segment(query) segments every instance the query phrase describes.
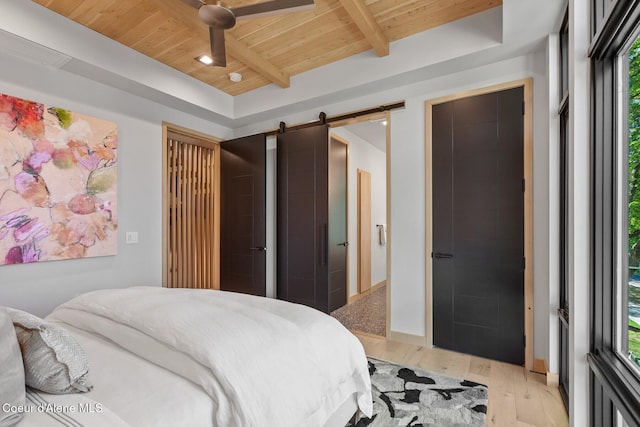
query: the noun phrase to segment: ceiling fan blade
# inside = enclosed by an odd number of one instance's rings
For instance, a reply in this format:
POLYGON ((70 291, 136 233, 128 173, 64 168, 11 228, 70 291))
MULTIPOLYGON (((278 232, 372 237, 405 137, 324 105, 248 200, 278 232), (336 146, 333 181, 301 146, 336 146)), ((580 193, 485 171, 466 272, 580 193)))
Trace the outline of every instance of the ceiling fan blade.
POLYGON ((204 3, 199 0, 181 0, 188 5, 197 9, 199 9, 204 3))
POLYGON ((236 18, 232 11, 220 3, 221 4, 208 4, 204 5, 198 9, 198 15, 201 20, 210 27, 221 29, 230 29, 236 24, 236 18))
POLYGON ((210 35, 211 51, 213 62, 212 66, 217 66, 226 67, 226 58, 225 47, 224 30, 211 27, 209 29, 210 35))
POLYGON ((264 2, 230 9, 238 19, 244 18, 265 16, 300 11, 311 10, 314 6, 314 0, 273 0, 264 2))

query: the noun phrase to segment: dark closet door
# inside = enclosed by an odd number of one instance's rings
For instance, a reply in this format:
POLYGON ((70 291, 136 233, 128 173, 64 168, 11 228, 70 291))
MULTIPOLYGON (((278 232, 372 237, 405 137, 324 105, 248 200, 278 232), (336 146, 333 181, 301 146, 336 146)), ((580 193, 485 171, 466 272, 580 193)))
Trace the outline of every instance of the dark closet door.
POLYGON ((329 234, 328 201, 328 126, 318 126, 290 131, 277 135, 277 298, 303 304, 328 312, 329 282, 329 257, 328 244, 329 234))
POLYGON ((348 148, 347 144, 331 137, 329 145, 329 206, 329 226, 328 249, 329 273, 329 313, 347 304, 347 249, 348 245, 347 236, 347 154, 348 148))
POLYGON ((277 136, 277 291, 278 298, 307 305, 323 311, 328 310, 328 179, 328 126, 319 126, 286 132, 277 136))
POLYGON ((439 347, 518 364, 524 364, 524 257, 523 128, 523 88, 509 90, 466 98, 436 105, 432 109, 433 131, 432 135, 433 173, 433 293, 434 344, 439 347))
POLYGON ((220 288, 226 290, 264 296, 266 295, 266 205, 265 196, 266 190, 265 179, 266 135, 256 135, 223 142, 221 146, 221 209, 220 288))

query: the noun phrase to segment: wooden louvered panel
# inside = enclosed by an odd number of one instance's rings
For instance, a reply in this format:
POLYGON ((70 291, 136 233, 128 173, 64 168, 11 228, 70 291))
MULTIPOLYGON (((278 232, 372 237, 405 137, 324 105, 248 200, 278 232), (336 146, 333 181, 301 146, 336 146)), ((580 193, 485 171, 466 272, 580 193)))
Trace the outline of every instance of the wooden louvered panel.
POLYGON ((217 147, 205 141, 199 141, 191 137, 169 132, 167 139, 167 153, 166 157, 168 210, 167 274, 166 279, 166 287, 179 287, 217 289, 217 250, 219 239, 216 232, 216 200, 217 194, 216 165, 217 147))

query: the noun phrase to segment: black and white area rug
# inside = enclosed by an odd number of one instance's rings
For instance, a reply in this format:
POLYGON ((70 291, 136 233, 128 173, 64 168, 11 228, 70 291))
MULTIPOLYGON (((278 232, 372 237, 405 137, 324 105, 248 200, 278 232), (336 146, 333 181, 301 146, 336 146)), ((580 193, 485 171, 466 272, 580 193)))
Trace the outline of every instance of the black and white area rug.
POLYGON ((346 427, 436 426, 440 427, 455 426, 485 426, 488 394, 488 388, 484 385, 422 370, 410 368, 370 358, 368 360, 372 386, 373 404, 374 412, 371 418, 362 417, 354 424, 350 423, 346 427))

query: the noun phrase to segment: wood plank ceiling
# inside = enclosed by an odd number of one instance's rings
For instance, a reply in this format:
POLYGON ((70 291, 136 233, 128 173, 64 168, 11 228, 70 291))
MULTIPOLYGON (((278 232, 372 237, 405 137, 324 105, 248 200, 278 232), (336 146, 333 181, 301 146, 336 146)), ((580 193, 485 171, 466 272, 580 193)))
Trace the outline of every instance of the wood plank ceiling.
MULTIPOLYGON (((193 59, 210 52, 208 27, 199 20, 195 9, 178 0, 33 0, 49 9, 229 94, 238 95, 272 83, 288 88, 291 76, 370 50, 379 56, 389 55, 389 43, 455 20, 501 5, 503 0, 315 0, 315 9, 308 11, 240 20, 233 28, 225 31, 227 62, 227 68, 206 66, 193 59), (229 72, 242 73, 242 82, 231 82, 229 72)), ((226 4, 231 8, 258 2, 257 0, 227 0, 226 4)))

